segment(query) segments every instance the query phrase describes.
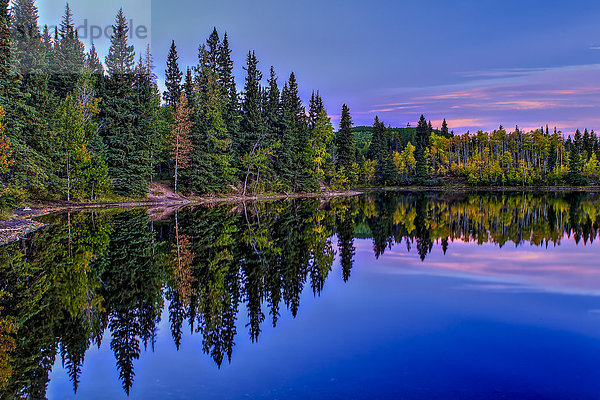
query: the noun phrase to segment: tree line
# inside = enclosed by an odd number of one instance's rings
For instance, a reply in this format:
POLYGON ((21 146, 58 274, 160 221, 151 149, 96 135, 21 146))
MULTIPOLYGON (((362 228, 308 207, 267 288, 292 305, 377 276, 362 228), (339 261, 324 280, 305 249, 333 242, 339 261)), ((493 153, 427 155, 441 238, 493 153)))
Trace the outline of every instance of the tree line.
POLYGON ((348 106, 342 106, 339 129, 334 129, 318 90, 313 93, 307 107, 303 104, 294 72, 281 84, 273 66, 264 77, 255 52, 246 54, 244 88, 237 89, 228 35, 213 31, 199 48, 197 65, 181 68, 175 41, 170 47, 165 74, 165 93, 159 92, 150 48, 138 53, 129 42, 129 27, 122 9, 116 15, 109 51, 103 63, 93 45, 87 50, 77 35, 73 14, 67 3, 61 23, 51 32, 47 26, 39 27, 35 0, 16 0, 11 8, 8 0, 0 1, 0 206, 13 207, 28 198, 76 200, 94 200, 99 197, 132 198, 145 196, 153 179, 170 179, 177 190, 189 195, 217 193, 299 192, 349 188, 358 185, 434 185, 457 181, 475 185, 544 185, 562 183, 577 185, 599 182, 598 139, 594 131, 577 132, 572 139, 543 128, 532 132, 496 130, 455 136, 444 119, 441 129, 434 129, 423 115, 415 128, 390 128, 376 117, 372 128, 354 128, 348 106))
POLYGON ((566 184, 575 186, 600 183, 600 143, 595 131, 577 130, 573 136, 565 136, 555 128, 551 133, 548 126, 527 132, 516 127, 510 132, 501 127, 491 132, 478 131, 475 135, 469 132, 459 135, 449 132, 447 122, 443 121, 441 129, 437 130, 421 115, 417 127, 397 128, 388 127, 376 117, 373 126, 356 128, 357 137, 363 145, 358 147, 359 167, 359 182, 368 185, 441 185, 447 183, 463 183, 475 186, 521 186, 566 184))
MULTIPOLYGON (((0 100, 2 123, 0 143, 0 167, 3 205, 12 205, 27 197, 73 200, 93 200, 100 196, 142 197, 153 179, 172 179, 177 189, 189 194, 274 191, 283 192, 320 190, 321 186, 344 186, 353 167, 354 147, 352 133, 349 128, 336 135, 318 92, 313 92, 308 109, 303 105, 295 75, 291 73, 281 87, 274 67, 270 68, 266 87, 255 52, 247 53, 245 70, 247 74, 242 92, 236 88, 229 39, 226 33, 221 37, 216 28, 199 48, 197 64, 182 70, 174 41, 167 59, 165 93, 159 94, 150 48, 139 54, 130 43, 127 19, 121 9, 116 16, 109 51, 102 63, 93 44, 88 52, 78 37, 68 3, 60 25, 52 32, 38 26, 38 13, 34 0, 16 0, 11 9, 7 0, 0 2, 0 100)), ((351 125, 349 110, 345 107, 346 123, 351 125)))

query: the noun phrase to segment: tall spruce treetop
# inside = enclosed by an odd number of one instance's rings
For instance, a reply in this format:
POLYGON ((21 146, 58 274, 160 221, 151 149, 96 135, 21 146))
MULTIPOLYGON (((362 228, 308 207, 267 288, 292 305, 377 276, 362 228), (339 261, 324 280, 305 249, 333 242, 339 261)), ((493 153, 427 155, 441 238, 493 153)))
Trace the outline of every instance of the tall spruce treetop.
POLYGON ((20 76, 17 72, 12 61, 12 47, 10 41, 10 33, 9 26, 10 22, 9 11, 9 0, 0 0, 0 105, 6 113, 5 121, 7 128, 7 132, 12 135, 17 136, 22 126, 22 116, 24 112, 24 98, 19 89, 21 82, 20 76))
POLYGON ((127 75, 133 73, 135 62, 135 55, 134 46, 128 44, 129 29, 127 20, 121 7, 116 17, 115 25, 113 25, 113 33, 111 37, 111 44, 105 62, 109 76, 114 77, 121 75, 127 75))
POLYGON ((321 112, 324 108, 322 99, 318 91, 315 93, 313 90, 309 104, 309 122, 312 130, 315 126, 321 112))
POLYGON ((180 98, 182 90, 181 85, 183 74, 180 69, 178 62, 179 58, 174 40, 172 42, 167 60, 167 68, 165 72, 165 85, 167 89, 163 94, 163 98, 167 105, 171 106, 174 109, 180 98))
POLYGON ((59 28, 55 33, 54 48, 54 58, 51 62, 50 69, 52 73, 50 81, 50 86, 60 98, 64 98, 73 91, 85 64, 85 47, 78 37, 73 20, 73 15, 68 2, 65 7, 65 12, 59 28))
POLYGON ((386 133, 385 124, 379 120, 377 115, 374 120, 373 127, 373 134, 370 146, 369 147, 368 155, 370 159, 380 161, 384 159, 387 148, 386 138, 385 133, 386 133))
POLYGON ((11 12, 11 38, 15 51, 15 57, 19 68, 22 74, 26 77, 35 70, 43 67, 44 58, 41 54, 43 50, 42 45, 42 39, 38 25, 38 11, 33 0, 16 0, 11 12))
POLYGON ((243 112, 242 129, 247 134, 254 134, 258 132, 262 129, 262 122, 260 106, 261 106, 261 99, 260 82, 262 78, 262 74, 258 69, 258 61, 254 52, 253 51, 248 53, 247 58, 247 64, 244 68, 247 72, 243 96, 244 96, 242 107, 243 112))
POLYGON ((92 44, 86 60, 87 67, 91 70, 92 74, 97 75, 104 75, 104 68, 99 58, 94 44, 92 44))
POLYGON ((430 126, 424 116, 422 114, 421 116, 416 129, 416 137, 415 156, 417 164, 416 168, 417 182, 423 184, 429 179, 429 169, 426 155, 426 151, 428 147, 431 134, 430 126))
POLYGON ((231 56, 231 50, 229 47, 229 42, 227 33, 225 33, 219 51, 218 65, 219 75, 219 83, 223 91, 223 95, 227 102, 224 118, 229 131, 233 135, 235 135, 238 129, 239 122, 238 101, 238 97, 235 80, 233 73, 233 62, 231 56))
POLYGON ((447 123, 445 117, 442 123, 441 132, 441 134, 442 136, 447 137, 449 136, 449 132, 447 123))
POLYGON ((277 127, 278 123, 278 118, 280 95, 280 91, 278 87, 277 78, 273 65, 270 70, 270 76, 268 80, 268 84, 269 86, 267 94, 267 98, 264 106, 265 120, 267 125, 271 131, 275 131, 277 127))
POLYGON ((211 71, 218 72, 219 61, 220 43, 220 39, 216 27, 215 27, 207 40, 206 45, 206 49, 208 58, 206 62, 211 71))
POLYGON ((336 160, 338 168, 343 167, 347 174, 353 169, 353 165, 355 162, 355 148, 356 146, 354 136, 352 129, 353 124, 348 106, 345 103, 342 107, 340 124, 340 128, 337 134, 336 140, 337 154, 337 158, 336 160))
POLYGON ((185 79, 183 86, 183 91, 187 99, 188 103, 188 107, 193 108, 193 96, 195 84, 194 85, 194 80, 191 68, 189 67, 188 67, 186 72, 185 79))

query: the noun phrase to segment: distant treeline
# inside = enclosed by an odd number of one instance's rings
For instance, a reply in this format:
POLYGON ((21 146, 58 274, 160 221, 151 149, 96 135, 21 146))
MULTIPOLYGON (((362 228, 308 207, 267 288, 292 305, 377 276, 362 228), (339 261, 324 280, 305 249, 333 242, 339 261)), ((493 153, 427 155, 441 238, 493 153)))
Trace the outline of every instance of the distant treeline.
POLYGON ((264 80, 255 52, 247 53, 244 86, 239 92, 233 74, 233 63, 227 34, 220 36, 215 29, 199 48, 197 65, 186 68, 180 67, 176 43, 171 44, 165 75, 166 91, 160 95, 149 48, 138 54, 129 42, 129 26, 122 10, 117 13, 108 54, 102 63, 93 45, 88 51, 79 39, 68 3, 62 21, 54 32, 38 26, 38 14, 34 0, 16 0, 10 9, 8 0, 0 0, 0 207, 13 207, 26 198, 78 200, 93 200, 100 196, 142 197, 153 179, 171 179, 184 194, 318 191, 324 188, 343 189, 357 185, 442 184, 456 179, 475 185, 531 185, 565 183, 577 185, 598 182, 598 140, 594 132, 579 133, 567 141, 559 132, 550 133, 547 128, 532 132, 498 130, 491 133, 455 136, 445 124, 437 131, 422 116, 416 128, 388 128, 376 118, 372 128, 353 128, 349 107, 343 105, 339 129, 335 132, 318 91, 313 93, 307 108, 303 104, 293 72, 281 86, 273 66, 264 80))
POLYGON ((437 185, 452 182, 463 182, 474 186, 519 185, 553 185, 560 184, 575 185, 598 184, 600 180, 600 149, 598 136, 592 131, 585 129, 583 134, 578 129, 573 137, 565 137, 556 128, 551 132, 547 126, 527 133, 517 127, 512 131, 505 130, 502 126, 491 132, 466 133, 460 136, 449 131, 445 119, 441 130, 434 130, 422 115, 417 127, 397 128, 387 127, 376 118, 373 127, 357 127, 353 129, 358 147, 361 183, 384 185, 428 184, 437 185))

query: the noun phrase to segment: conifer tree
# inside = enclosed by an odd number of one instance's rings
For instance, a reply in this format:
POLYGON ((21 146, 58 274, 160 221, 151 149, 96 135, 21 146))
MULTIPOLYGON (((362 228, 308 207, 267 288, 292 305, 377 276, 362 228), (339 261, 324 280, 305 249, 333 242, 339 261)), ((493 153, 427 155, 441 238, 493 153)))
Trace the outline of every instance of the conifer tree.
MULTIPOLYGON (((47 83, 48 81, 45 48, 48 44, 43 43, 38 24, 38 12, 33 0, 18 0, 13 7, 11 17, 11 40, 14 46, 15 62, 22 76, 21 90, 24 94, 28 108, 28 118, 24 127, 23 138, 25 143, 38 151, 43 153, 48 151, 49 147, 47 131, 48 131, 48 122, 51 118, 52 112, 49 108, 49 96, 47 83)), ((43 40, 49 40, 46 36, 43 40)))
POLYGON ((258 61, 254 52, 249 52, 247 56, 247 64, 244 68, 247 73, 243 95, 242 110, 241 133, 240 131, 238 154, 241 156, 248 153, 256 143, 262 136, 262 132, 264 128, 262 119, 261 106, 262 100, 260 82, 262 78, 262 74, 258 69, 258 61))
POLYGON ((394 168, 391 149, 387 131, 384 123, 380 121, 376 115, 373 126, 373 135, 371 144, 369 147, 368 155, 370 159, 376 162, 375 176, 378 181, 384 185, 393 183, 396 179, 396 172, 394 168))
POLYGON ((129 28, 125 17, 121 8, 117 15, 110 46, 105 62, 108 74, 102 106, 101 118, 104 122, 102 128, 102 138, 107 150, 105 156, 108 167, 109 173, 114 182, 114 188, 118 193, 137 196, 147 194, 147 180, 150 176, 150 165, 148 137, 139 118, 140 97, 143 93, 144 82, 148 77, 140 75, 141 69, 134 71, 134 61, 135 55, 133 46, 128 44, 129 28), (134 91, 134 83, 138 89, 134 91))
POLYGON ((219 66, 219 60, 221 44, 219 36, 216 27, 214 27, 212 32, 207 40, 206 45, 206 67, 213 72, 218 74, 219 66))
POLYGON ((59 98, 65 98, 68 94, 72 92, 83 68, 85 62, 84 47, 83 43, 79 40, 74 24, 72 12, 68 3, 65 5, 65 12, 58 31, 58 39, 54 42, 55 52, 55 59, 52 61, 56 63, 56 73, 51 75, 50 81, 52 90, 56 93, 59 98))
POLYGON ((223 91, 223 95, 226 102, 226 105, 224 117, 227 128, 231 137, 233 138, 237 137, 240 119, 238 101, 238 95, 235 80, 233 73, 233 62, 231 58, 231 51, 229 47, 229 41, 227 33, 225 33, 219 51, 218 62, 219 78, 219 83, 223 91))
POLYGON ((429 144, 431 133, 429 126, 424 116, 421 115, 416 131, 415 157, 417 162, 416 169, 416 179, 419 184, 424 184, 429 178, 429 169, 426 154, 429 144))
MULTIPOLYGON (((199 48, 199 64, 196 69, 194 96, 194 111, 191 138, 193 149, 190 155, 190 167, 185 172, 185 184, 188 190, 197 194, 226 191, 235 174, 233 167, 232 142, 224 120, 225 103, 222 90, 218 82, 218 71, 214 71, 210 53, 205 45, 199 48)), ((214 40, 213 34, 209 40, 214 40)))
POLYGON ((354 135, 352 128, 352 121, 349 108, 344 104, 342 107, 340 124, 340 128, 337 134, 336 141, 337 154, 336 155, 336 164, 339 170, 343 168, 344 172, 351 182, 355 179, 354 164, 356 161, 356 147, 354 135))
POLYGON ((104 76, 104 68, 99 58, 94 44, 93 43, 86 58, 86 65, 94 76, 104 76))
POLYGON ((14 51, 15 61, 23 78, 25 85, 33 73, 38 73, 42 71, 44 67, 44 59, 41 34, 38 25, 38 11, 33 0, 16 0, 11 11, 11 41, 14 46, 14 51))
POLYGON ((315 178, 310 173, 313 169, 312 160, 308 146, 310 133, 307 121, 305 109, 299 96, 299 91, 297 82, 293 71, 288 80, 281 98, 282 102, 281 108, 282 116, 282 137, 281 146, 284 152, 286 175, 284 179, 290 184, 293 189, 297 191, 305 191, 314 190, 318 184, 315 178))
POLYGON ((448 138, 449 137, 450 137, 447 123, 445 117, 442 123, 441 132, 440 130, 441 136, 448 138))
POLYGON ((586 181, 582 174, 585 162, 582 158, 583 146, 583 138, 581 133, 579 129, 577 129, 573 138, 569 153, 569 160, 568 173, 566 179, 569 184, 574 185, 584 185, 586 181))
POLYGON ((315 93, 313 90, 309 104, 309 123, 312 130, 315 126, 321 112, 324 108, 322 99, 318 91, 315 93))
POLYGON ((263 107, 264 115, 264 120, 271 134, 274 134, 279 129, 279 118, 280 92, 277 81, 277 76, 273 66, 270 67, 270 75, 268 81, 268 89, 263 107))
POLYGON ((165 72, 165 85, 167 89, 163 94, 163 98, 167 105, 175 109, 176 106, 181 96, 182 90, 181 83, 183 75, 178 64, 179 57, 177 53, 177 49, 174 40, 172 42, 167 60, 167 68, 165 72))
POLYGON ((185 79, 183 87, 183 91, 186 96, 188 102, 188 106, 193 109, 194 107, 194 80, 191 68, 188 67, 186 72, 185 79))
POLYGON ((334 129, 328 116, 326 111, 322 108, 311 131, 309 146, 311 153, 312 161, 314 168, 313 173, 318 180, 329 182, 335 174, 335 167, 333 163, 333 143, 335 138, 334 129))

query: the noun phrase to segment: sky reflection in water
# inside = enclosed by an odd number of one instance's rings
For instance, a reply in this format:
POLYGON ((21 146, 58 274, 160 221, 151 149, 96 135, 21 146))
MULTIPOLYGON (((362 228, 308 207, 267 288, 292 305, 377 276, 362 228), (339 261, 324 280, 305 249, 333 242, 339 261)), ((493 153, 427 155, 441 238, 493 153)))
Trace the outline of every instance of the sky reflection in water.
MULTIPOLYGON (((220 368, 204 351, 203 334, 190 332, 190 325, 184 321, 180 349, 176 349, 171 330, 169 301, 162 308, 153 350, 141 351, 139 360, 134 360, 135 375, 129 398, 298 398, 598 398, 600 394, 600 315, 599 244, 597 240, 598 214, 590 211, 590 203, 598 210, 598 199, 582 196, 576 202, 560 198, 558 204, 542 195, 519 201, 509 196, 499 203, 529 211, 520 220, 525 233, 529 225, 540 222, 526 215, 530 210, 565 209, 563 221, 576 214, 564 204, 587 210, 574 223, 548 235, 559 239, 560 244, 533 246, 525 239, 517 246, 511 241, 502 244, 464 242, 457 237, 445 246, 439 233, 452 231, 436 223, 447 209, 473 203, 473 198, 442 200, 437 196, 390 195, 352 200, 353 206, 341 201, 336 204, 314 204, 308 210, 292 206, 294 217, 319 223, 302 226, 327 230, 327 213, 333 210, 337 235, 331 241, 337 252, 332 268, 326 275, 319 297, 313 294, 309 278, 299 296, 297 317, 282 304, 276 328, 271 327, 268 301, 262 299, 264 317, 257 343, 250 341, 251 316, 246 295, 239 308, 231 364, 225 359, 220 368), (340 263, 339 235, 348 209, 352 210, 354 261, 347 283, 341 278, 349 272, 340 263), (411 221, 399 221, 416 209, 411 221), (579 231, 576 245, 573 230, 579 231), (403 203, 403 213, 395 213, 403 203)), ((110 344, 111 328, 106 330, 99 350, 92 345, 87 351, 76 396, 67 370, 57 356, 47 389, 47 398, 126 398, 110 344)), ((490 214, 470 211, 470 227, 473 237, 480 235, 475 227, 490 214)), ((191 219, 183 212, 178 213, 182 232, 191 219)), ((173 234, 173 215, 165 228, 173 234)), ((290 210, 279 210, 280 219, 290 210)), ((237 215, 230 207, 225 215, 237 215)), ((283 242, 276 240, 272 248, 283 242)))

